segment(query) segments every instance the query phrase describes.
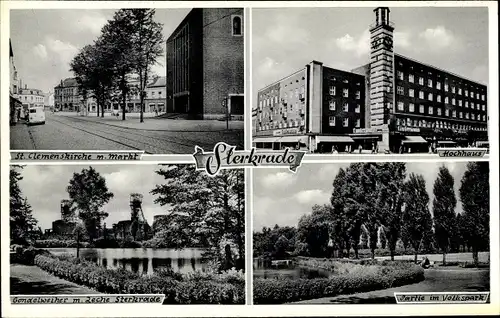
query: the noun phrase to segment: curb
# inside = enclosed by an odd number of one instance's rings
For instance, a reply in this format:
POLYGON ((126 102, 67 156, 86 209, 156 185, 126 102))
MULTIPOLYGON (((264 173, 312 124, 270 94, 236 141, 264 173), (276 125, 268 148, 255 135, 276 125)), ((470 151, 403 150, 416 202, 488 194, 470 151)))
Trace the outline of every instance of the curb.
POLYGON ((235 132, 244 131, 244 128, 240 129, 227 129, 205 130, 179 130, 159 129, 137 128, 133 127, 129 127, 113 124, 108 123, 96 120, 92 120, 84 119, 74 116, 58 115, 59 117, 74 118, 81 121, 92 122, 98 123, 99 124, 111 126, 121 128, 135 130, 153 131, 166 132, 186 132, 191 133, 198 132, 202 133, 215 132, 235 132))

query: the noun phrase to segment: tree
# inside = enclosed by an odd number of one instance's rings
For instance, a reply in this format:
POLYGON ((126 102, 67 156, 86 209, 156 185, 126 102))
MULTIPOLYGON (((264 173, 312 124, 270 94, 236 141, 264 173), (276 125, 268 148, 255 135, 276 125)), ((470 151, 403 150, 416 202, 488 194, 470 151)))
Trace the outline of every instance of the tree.
POLYGON ((79 173, 74 173, 72 178, 69 182, 67 189, 70 199, 71 204, 74 205, 80 218, 84 224, 90 239, 92 241, 98 237, 101 227, 102 220, 109 215, 101 209, 105 206, 114 195, 108 189, 105 178, 100 175, 93 167, 89 167, 89 169, 84 169, 79 173))
POLYGON ((441 166, 436 180, 434 184, 433 191, 434 196, 433 203, 433 211, 436 242, 443 253, 443 264, 446 264, 446 256, 450 243, 450 239, 456 230, 455 225, 455 209, 457 202, 454 189, 454 179, 447 168, 445 166, 441 166))
POLYGON ((403 232, 407 239, 410 243, 414 250, 415 256, 415 264, 417 261, 418 253, 421 247, 424 237, 432 227, 432 218, 428 208, 429 198, 426 188, 425 180, 422 175, 417 175, 413 173, 409 175, 409 180, 405 183, 404 190, 405 205, 402 219, 402 223, 405 230, 403 232))
POLYGON ((329 230, 329 220, 330 208, 326 206, 313 205, 312 212, 310 215, 303 215, 299 220, 297 229, 298 239, 301 242, 307 244, 307 248, 311 256, 316 257, 324 257, 328 256, 329 230))
POLYGON ((154 21, 155 9, 122 9, 119 13, 130 27, 129 38, 131 45, 130 55, 129 57, 132 64, 132 69, 139 77, 140 114, 140 122, 143 122, 144 100, 146 93, 146 89, 148 82, 149 69, 158 62, 158 58, 163 55, 163 50, 164 40, 162 30, 163 25, 154 21))
POLYGON ((289 243, 288 239, 284 236, 283 235, 279 237, 275 244, 274 250, 274 256, 277 258, 281 258, 285 256, 287 251, 288 249, 289 251, 289 243))
POLYGON ((210 248, 216 257, 224 259, 225 240, 234 243, 237 247, 240 264, 244 259, 244 207, 245 203, 243 194, 244 184, 244 173, 243 169, 225 170, 213 178, 195 169, 193 165, 180 165, 159 169, 156 173, 165 178, 165 183, 156 186, 150 193, 157 196, 154 202, 163 206, 169 205, 168 216, 168 225, 170 233, 177 237, 177 248, 203 245, 210 248))
POLYGON ((463 218, 467 234, 468 241, 472 248, 473 257, 475 265, 478 266, 479 261, 478 254, 480 248, 487 248, 489 243, 489 162, 468 162, 467 168, 461 181, 459 192, 464 214, 463 218))
POLYGON ((380 239, 381 247, 382 249, 386 249, 387 243, 387 241, 385 233, 383 229, 380 232, 380 237, 379 235, 380 239))
POLYGON ((19 170, 22 166, 12 166, 10 170, 10 238, 11 244, 29 244, 32 238, 31 235, 36 229, 37 221, 32 214, 32 209, 27 200, 24 196, 20 188, 19 183, 23 178, 19 170))
POLYGON ((348 198, 346 195, 348 190, 347 185, 347 175, 345 169, 341 168, 335 177, 333 183, 333 189, 330 201, 331 205, 330 222, 331 222, 330 237, 334 245, 334 248, 338 250, 338 257, 343 257, 344 251, 345 249, 347 251, 347 255, 349 255, 351 235, 351 230, 353 225, 357 224, 354 220, 349 218, 348 213, 350 213, 349 207, 346 202, 348 198))

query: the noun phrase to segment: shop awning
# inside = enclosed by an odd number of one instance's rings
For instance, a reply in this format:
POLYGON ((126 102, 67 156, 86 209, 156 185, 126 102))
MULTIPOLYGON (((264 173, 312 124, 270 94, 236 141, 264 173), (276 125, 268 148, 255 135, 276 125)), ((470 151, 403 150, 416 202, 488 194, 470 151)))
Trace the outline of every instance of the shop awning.
POLYGON ((319 143, 323 142, 340 143, 353 143, 354 141, 351 137, 347 136, 317 136, 317 142, 319 143))
POLYGON ((278 137, 256 137, 258 138, 253 138, 252 142, 255 143, 271 143, 275 142, 280 138, 278 137))
POLYGON ((427 141, 423 138, 420 136, 405 136, 405 139, 401 141, 403 142, 401 143, 427 143, 427 141))
POLYGON ((307 136, 284 136, 280 138, 275 142, 284 143, 296 143, 301 142, 299 143, 307 144, 307 136))
POLYGON ((351 135, 350 138, 354 140, 358 140, 375 139, 379 140, 381 135, 351 135))
POLYGON ((477 141, 476 144, 477 148, 478 147, 484 146, 489 147, 489 142, 487 141, 477 141))
POLYGON ((443 140, 445 141, 438 141, 438 144, 455 144, 457 143, 453 141, 449 141, 443 140))

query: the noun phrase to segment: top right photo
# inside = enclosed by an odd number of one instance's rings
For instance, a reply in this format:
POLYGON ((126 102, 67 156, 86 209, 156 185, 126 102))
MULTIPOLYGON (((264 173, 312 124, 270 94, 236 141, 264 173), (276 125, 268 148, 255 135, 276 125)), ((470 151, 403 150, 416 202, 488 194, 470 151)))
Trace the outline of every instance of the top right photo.
POLYGON ((254 147, 278 150, 288 148, 305 151, 312 154, 419 154, 437 153, 442 148, 489 148, 488 131, 488 90, 489 50, 488 7, 359 7, 355 8, 261 8, 252 10, 252 143, 254 147))

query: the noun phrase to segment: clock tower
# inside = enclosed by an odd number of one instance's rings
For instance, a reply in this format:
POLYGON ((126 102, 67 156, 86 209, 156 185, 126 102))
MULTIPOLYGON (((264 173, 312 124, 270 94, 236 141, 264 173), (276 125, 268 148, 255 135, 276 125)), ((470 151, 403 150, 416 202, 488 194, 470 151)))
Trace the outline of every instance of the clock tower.
POLYGON ((393 34, 394 28, 392 23, 389 19, 390 10, 386 7, 379 7, 374 9, 375 17, 375 22, 370 27, 370 41, 371 45, 370 56, 370 68, 369 85, 370 103, 369 107, 370 115, 370 128, 379 130, 383 132, 382 143, 379 143, 379 149, 382 150, 387 147, 389 142, 388 129, 391 114, 393 110, 393 96, 394 70, 393 61, 394 57, 393 48, 393 34))

